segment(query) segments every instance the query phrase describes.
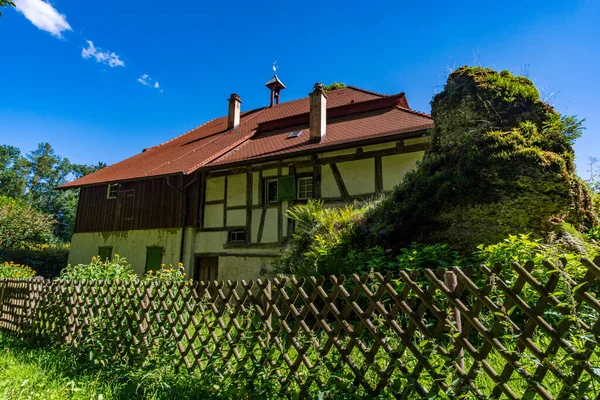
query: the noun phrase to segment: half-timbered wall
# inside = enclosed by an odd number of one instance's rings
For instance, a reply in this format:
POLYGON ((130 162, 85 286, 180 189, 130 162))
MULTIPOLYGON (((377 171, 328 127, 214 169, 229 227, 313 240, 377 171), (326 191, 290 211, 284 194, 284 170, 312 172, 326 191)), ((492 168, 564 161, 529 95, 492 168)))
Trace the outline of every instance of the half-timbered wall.
POLYGON ((251 279, 267 274, 293 228, 293 224, 286 216, 287 208, 307 200, 287 200, 270 203, 265 200, 265 184, 267 180, 290 175, 313 178, 313 197, 322 199, 326 205, 336 206, 391 191, 422 158, 427 145, 427 137, 414 138, 322 153, 278 161, 213 171, 202 171, 191 176, 150 179, 123 184, 116 199, 107 199, 107 185, 82 188, 70 263, 86 262, 102 246, 111 247, 113 251, 127 257, 138 273, 143 273, 147 248, 155 246, 163 248, 163 259, 166 264, 183 261, 192 276, 198 257, 218 258, 218 279, 251 279), (245 233, 244 240, 232 240, 232 231, 245 233), (181 230, 184 203, 186 216, 185 233, 181 230))

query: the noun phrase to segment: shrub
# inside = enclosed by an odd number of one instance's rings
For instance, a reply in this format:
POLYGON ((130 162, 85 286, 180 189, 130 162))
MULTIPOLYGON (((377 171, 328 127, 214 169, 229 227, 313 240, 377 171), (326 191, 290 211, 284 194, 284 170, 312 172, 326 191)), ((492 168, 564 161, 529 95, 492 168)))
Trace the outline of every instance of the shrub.
POLYGON ((0 263, 0 278, 26 279, 34 277, 36 274, 36 272, 28 266, 15 263, 11 261, 7 262, 0 263))
POLYGON ((296 227, 289 244, 284 251, 281 258, 275 265, 276 271, 287 274, 308 275, 335 275, 344 273, 344 259, 346 255, 347 240, 355 225, 362 216, 369 203, 353 203, 340 208, 326 208, 321 200, 310 200, 304 205, 296 205, 287 210, 287 216, 296 222, 296 227), (336 252, 336 248, 344 249, 344 252, 336 252))
POLYGON ((126 258, 115 254, 112 260, 101 261, 99 257, 93 257, 89 264, 70 265, 62 270, 58 279, 63 280, 111 280, 128 281, 137 280, 138 276, 134 273, 131 264, 127 263, 126 258))
POLYGON ((54 278, 59 276, 61 270, 67 266, 69 251, 69 245, 40 245, 32 248, 24 249, 4 249, 0 248, 0 262, 8 261, 12 261, 16 263, 32 267, 41 276, 48 279, 54 278))
POLYGON ((595 227, 591 229, 590 229, 587 234, 590 239, 593 239, 597 241, 600 241, 600 227, 595 227))
POLYGON ((51 215, 39 212, 29 205, 21 201, 5 196, 0 196, 0 248, 28 248, 37 244, 50 243, 53 239, 53 233, 55 221, 51 215))

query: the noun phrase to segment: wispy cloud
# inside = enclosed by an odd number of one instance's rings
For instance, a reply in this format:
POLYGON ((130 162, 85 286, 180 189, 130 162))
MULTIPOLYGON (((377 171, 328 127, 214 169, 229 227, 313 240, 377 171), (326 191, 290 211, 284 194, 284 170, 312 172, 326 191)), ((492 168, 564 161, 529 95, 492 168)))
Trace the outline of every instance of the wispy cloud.
POLYGON ((156 89, 160 89, 161 93, 163 91, 160 87, 159 82, 150 77, 148 74, 143 74, 136 80, 140 83, 146 86, 152 87, 156 89))
POLYGON ((67 20, 65 15, 60 13, 49 3, 42 0, 14 0, 15 5, 17 10, 23 14, 30 22, 38 28, 49 33, 58 38, 62 38, 62 31, 73 31, 67 20))
POLYGON ((111 67, 124 67, 125 63, 120 59, 118 55, 113 52, 108 51, 104 51, 103 49, 95 47, 92 41, 87 40, 88 46, 87 48, 83 48, 81 54, 84 59, 93 58, 98 62, 105 64, 111 67))

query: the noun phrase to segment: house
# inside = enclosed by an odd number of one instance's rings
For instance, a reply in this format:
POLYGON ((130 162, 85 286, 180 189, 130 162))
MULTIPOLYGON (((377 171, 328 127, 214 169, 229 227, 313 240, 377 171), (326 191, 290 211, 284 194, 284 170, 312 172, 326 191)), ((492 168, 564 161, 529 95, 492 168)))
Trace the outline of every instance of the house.
POLYGON ((138 273, 159 268, 162 263, 175 265, 181 261, 195 279, 251 279, 267 274, 293 229, 293 222, 286 218, 287 208, 316 197, 333 206, 391 191, 422 157, 428 145, 427 131, 434 126, 429 115, 410 109, 405 94, 384 95, 350 86, 325 93, 322 84, 316 84, 308 97, 280 103, 280 93, 285 87, 276 75, 266 85, 270 90, 270 106, 242 112, 240 95, 232 94, 228 101, 228 115, 209 121, 182 135, 118 163, 64 185, 62 189, 80 188, 80 197, 69 259, 70 264, 88 263, 92 256, 110 257, 114 252, 126 257, 138 273))

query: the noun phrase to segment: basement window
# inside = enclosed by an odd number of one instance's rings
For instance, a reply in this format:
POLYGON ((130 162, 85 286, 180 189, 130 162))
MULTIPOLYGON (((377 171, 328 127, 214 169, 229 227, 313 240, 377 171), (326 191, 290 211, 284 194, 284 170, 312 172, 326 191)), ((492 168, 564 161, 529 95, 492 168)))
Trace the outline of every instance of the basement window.
POLYGON ((302 177, 298 178, 298 182, 297 199, 302 200, 309 199, 313 197, 313 177, 302 177))
POLYGON ((98 254, 100 261, 104 262, 113 260, 112 259, 112 248, 113 247, 109 246, 98 247, 98 254))
POLYGON ((114 199, 116 198, 118 193, 119 185, 120 184, 117 183, 113 184, 109 184, 108 186, 107 195, 107 199, 114 199))
POLYGON ((245 243, 246 241, 246 230, 244 229, 241 229, 237 230, 233 230, 229 232, 229 243, 245 243))
POLYGON ((274 179, 266 179, 265 182, 265 203, 277 203, 278 201, 278 179, 276 178, 274 179))

